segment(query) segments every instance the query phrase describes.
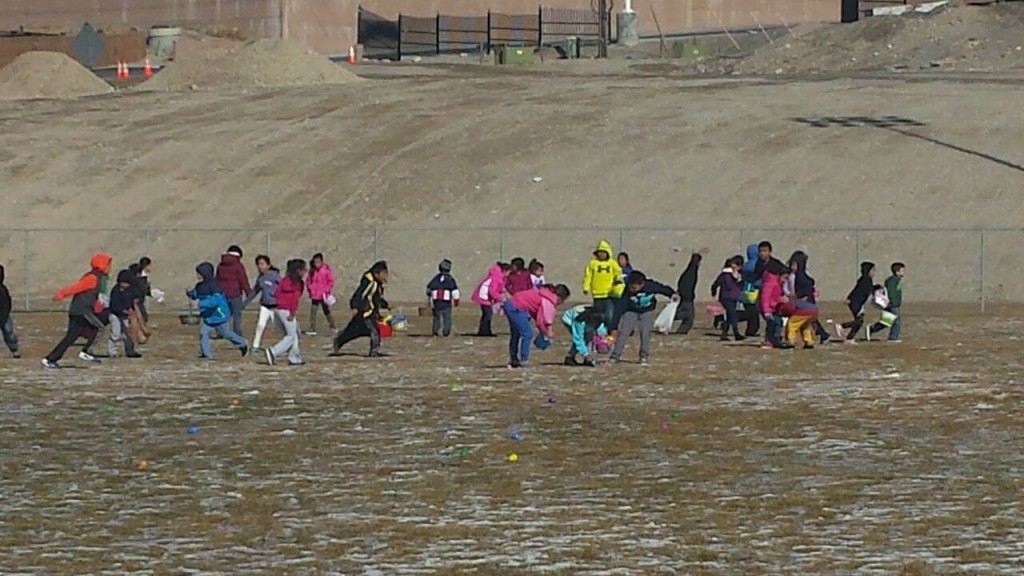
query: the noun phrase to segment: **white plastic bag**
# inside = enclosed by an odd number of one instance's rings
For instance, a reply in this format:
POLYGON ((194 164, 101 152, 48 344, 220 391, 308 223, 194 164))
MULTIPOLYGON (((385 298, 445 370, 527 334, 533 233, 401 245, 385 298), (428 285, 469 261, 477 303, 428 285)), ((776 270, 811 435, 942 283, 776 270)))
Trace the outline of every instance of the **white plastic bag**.
POLYGON ((338 302, 333 294, 329 293, 329 294, 325 295, 323 302, 329 307, 332 307, 338 302))
POLYGON ((882 289, 875 290, 873 294, 873 299, 874 303, 878 308, 883 309, 889 308, 890 300, 886 291, 883 287, 882 289))
POLYGON ((654 323, 654 327, 657 332, 662 334, 666 334, 670 332, 673 324, 678 306, 678 302, 672 301, 667 304, 666 306, 656 318, 654 323))

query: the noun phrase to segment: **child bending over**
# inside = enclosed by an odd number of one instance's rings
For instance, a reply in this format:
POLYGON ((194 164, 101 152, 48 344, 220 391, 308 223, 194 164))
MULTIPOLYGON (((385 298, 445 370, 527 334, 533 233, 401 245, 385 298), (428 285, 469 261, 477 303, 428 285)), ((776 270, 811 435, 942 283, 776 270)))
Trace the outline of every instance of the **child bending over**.
POLYGON ((582 365, 592 367, 597 366, 597 361, 593 358, 591 351, 595 336, 607 336, 607 330, 603 322, 603 313, 594 306, 579 305, 569 309, 562 316, 562 322, 569 329, 572 341, 567 355, 563 363, 568 366, 581 366, 576 357, 582 358, 582 365))

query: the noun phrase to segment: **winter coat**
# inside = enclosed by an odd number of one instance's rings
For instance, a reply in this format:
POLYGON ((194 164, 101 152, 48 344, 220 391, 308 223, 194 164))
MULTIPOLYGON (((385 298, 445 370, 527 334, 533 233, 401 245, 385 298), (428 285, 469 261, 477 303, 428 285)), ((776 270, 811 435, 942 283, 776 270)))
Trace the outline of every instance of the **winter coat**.
POLYGON ((274 297, 277 304, 277 309, 288 311, 293 317, 298 311, 303 290, 303 283, 286 276, 280 280, 274 292, 274 297))
POLYGON ((389 308, 389 305, 383 296, 383 287, 373 276, 368 270, 360 279, 360 283, 350 299, 350 308, 357 311, 364 318, 380 318, 380 313, 382 309, 389 308))
POLYGON ((781 280, 779 276, 769 273, 765 273, 762 278, 762 284, 759 301, 760 309, 765 316, 777 314, 777 308, 787 302, 783 293, 781 280))
POLYGON ((248 296, 252 291, 246 270, 239 254, 231 252, 223 254, 216 271, 216 280, 225 297, 229 299, 233 299, 242 296, 248 296))
POLYGON ((594 252, 594 257, 590 262, 585 270, 583 282, 583 291, 590 294, 596 299, 615 297, 621 294, 623 289, 622 270, 617 261, 613 259, 613 253, 612 245, 603 239, 597 246, 594 252), (603 252, 608 256, 607 260, 598 260, 596 254, 603 252))
POLYGON ((270 268, 266 272, 262 273, 257 277, 254 288, 245 303, 247 305, 258 296, 260 297, 260 305, 267 308, 277 308, 277 303, 275 295, 278 286, 281 280, 280 271, 274 268, 270 268))
POLYGON ((315 301, 322 301, 333 292, 335 285, 336 279, 330 266, 325 261, 319 270, 311 267, 306 282, 306 288, 311 299, 315 301))
POLYGON ((885 284, 886 291, 890 301, 890 308, 897 308, 901 307, 902 301, 902 278, 894 274, 886 279, 885 284))
POLYGON ((719 302, 738 302, 742 301, 744 297, 742 287, 739 280, 735 276, 731 267, 723 269, 712 285, 712 296, 718 296, 719 302))
POLYGON ((639 292, 632 294, 627 289, 615 302, 615 311, 611 326, 617 327, 621 318, 626 312, 645 313, 654 311, 657 306, 657 296, 661 295, 670 298, 676 294, 669 286, 648 278, 639 292))
POLYGON ((217 326, 225 323, 232 317, 229 304, 217 281, 212 263, 204 262, 197 265, 196 270, 201 279, 187 294, 189 298, 198 301, 199 315, 205 324, 209 326, 217 326))
POLYGON ((700 254, 692 254, 689 262, 686 268, 679 277, 677 284, 677 292, 682 302, 694 302, 699 269, 701 258, 700 254))
POLYGON ((529 272, 525 270, 523 270, 512 273, 507 277, 505 285, 506 291, 510 294, 515 294, 521 291, 530 290, 535 287, 529 272))
POLYGON ((449 273, 437 273, 426 286, 426 293, 434 308, 439 310, 446 309, 450 309, 453 305, 457 305, 461 298, 456 279, 449 273))
POLYGON ((502 302, 502 298, 505 288, 505 276, 501 266, 496 264, 490 268, 486 277, 477 285, 472 297, 472 301, 482 306, 488 306, 502 302))
POLYGON ((515 294, 509 299, 515 308, 526 313, 534 320, 539 332, 548 337, 552 336, 551 327, 554 321, 558 298, 556 294, 547 288, 526 290, 515 294))
POLYGON ((122 289, 118 283, 110 292, 109 309, 110 313, 122 319, 127 318, 128 314, 134 308, 135 303, 139 296, 133 286, 122 289))
POLYGON ((796 271, 791 274, 791 281, 793 284, 793 292, 792 297, 797 300, 802 300, 812 304, 816 303, 816 280, 807 273, 807 257, 803 254, 796 254, 793 261, 796 265, 796 271))
POLYGON ((109 272, 113 259, 108 254, 100 253, 93 256, 90 262, 91 270, 80 278, 75 284, 63 288, 56 293, 56 299, 72 298, 68 312, 69 316, 91 316, 102 311, 103 305, 99 298, 106 277, 109 272))
POLYGON ((0 264, 0 326, 4 325, 10 317, 12 309, 12 298, 8 289, 4 283, 5 277, 5 268, 0 264))
POLYGON ((599 335, 607 335, 607 330, 601 319, 601 314, 587 314, 592 307, 581 305, 570 308, 561 317, 562 322, 570 331, 573 347, 576 353, 586 357, 589 353, 589 344, 586 331, 590 330, 599 335))
POLYGON ((760 276, 756 274, 758 259, 758 254, 759 250, 757 244, 749 244, 746 250, 746 260, 741 269, 741 273, 742 281, 747 284, 751 284, 757 288, 761 287, 760 276))

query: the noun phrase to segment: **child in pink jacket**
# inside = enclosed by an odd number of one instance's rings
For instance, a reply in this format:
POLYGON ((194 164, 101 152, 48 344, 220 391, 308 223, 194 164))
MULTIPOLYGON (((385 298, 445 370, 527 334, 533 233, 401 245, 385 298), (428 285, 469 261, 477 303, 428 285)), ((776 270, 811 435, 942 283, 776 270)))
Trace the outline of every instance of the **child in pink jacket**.
POLYGON ((511 268, 507 263, 498 262, 490 268, 485 278, 479 283, 474 291, 471 300, 481 306, 481 316, 477 336, 486 337, 494 337, 492 326, 493 315, 498 306, 502 304, 506 280, 511 268))
POLYGON ((335 277, 331 268, 325 261, 322 253, 315 253, 310 262, 310 268, 306 284, 311 301, 310 322, 306 334, 310 336, 316 336, 316 321, 318 308, 322 310, 332 332, 337 328, 331 312, 331 306, 336 302, 332 293, 335 285, 335 277))
POLYGON ((518 368, 528 366, 530 350, 533 335, 529 320, 533 319, 539 333, 549 342, 551 337, 551 329, 556 313, 556 307, 570 297, 569 289, 564 285, 553 286, 549 284, 537 289, 518 292, 504 303, 504 310, 510 326, 509 357, 508 368, 518 368))
POLYGON ((762 285, 759 296, 759 303, 760 309, 766 320, 767 324, 765 338, 762 348, 769 349, 783 347, 781 339, 782 317, 779 312, 779 307, 787 302, 783 288, 789 271, 781 262, 769 261, 762 278, 762 285))

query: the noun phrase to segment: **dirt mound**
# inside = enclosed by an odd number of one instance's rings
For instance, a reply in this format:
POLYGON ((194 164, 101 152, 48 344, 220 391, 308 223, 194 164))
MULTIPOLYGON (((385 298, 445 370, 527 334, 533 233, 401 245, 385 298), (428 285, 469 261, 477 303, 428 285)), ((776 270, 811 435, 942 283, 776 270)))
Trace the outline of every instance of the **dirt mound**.
POLYGON ((781 74, 862 70, 913 70, 935 68, 969 71, 986 71, 1007 70, 1024 66, 1024 42, 1019 35, 1024 18, 1024 6, 1013 4, 1000 5, 949 7, 938 13, 867 17, 855 23, 799 26, 792 34, 763 47, 736 65, 735 71, 744 74, 781 74))
POLYGON ((65 54, 57 52, 28 52, 18 57, 0 71, 0 100, 71 98, 96 95, 112 92, 113 88, 86 68, 65 54))
POLYGON ((259 40, 234 48, 193 51, 168 66, 153 78, 139 86, 145 90, 175 90, 232 88, 241 89, 278 86, 298 86, 349 83, 360 80, 357 76, 343 69, 326 58, 309 50, 300 44, 284 40, 259 40))

